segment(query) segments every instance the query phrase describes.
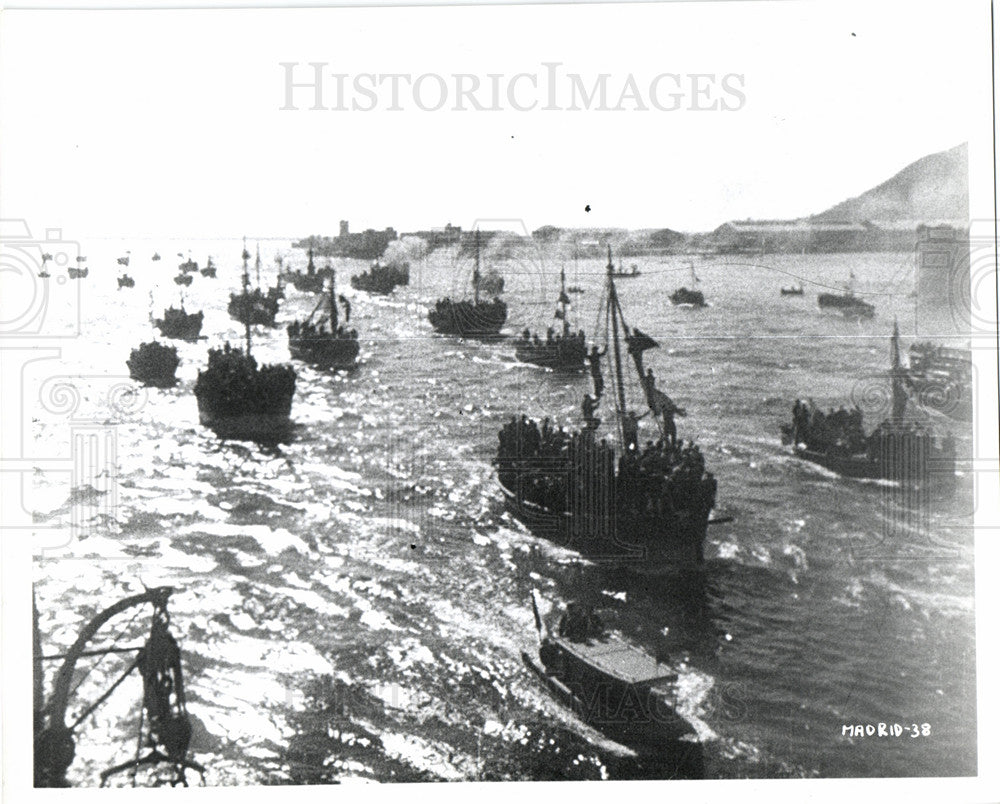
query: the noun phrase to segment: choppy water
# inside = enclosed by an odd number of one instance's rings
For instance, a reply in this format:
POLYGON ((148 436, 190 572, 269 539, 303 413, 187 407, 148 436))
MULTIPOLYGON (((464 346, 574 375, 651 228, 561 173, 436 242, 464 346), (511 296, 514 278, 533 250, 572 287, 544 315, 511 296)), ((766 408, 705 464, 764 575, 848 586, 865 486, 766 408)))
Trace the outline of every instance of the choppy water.
MULTIPOLYGON (((579 596, 601 599, 609 622, 626 640, 682 661, 682 707, 702 735, 706 777, 967 775, 975 772, 975 704, 971 481, 963 478, 954 499, 936 499, 925 520, 886 507, 893 490, 882 484, 846 480, 785 455, 777 433, 796 394, 825 406, 863 399, 869 426, 886 413, 878 373, 886 369, 892 320, 898 318, 905 348, 917 338, 911 259, 906 255, 834 255, 700 260, 695 264, 709 309, 672 308, 666 296, 691 278, 684 258, 636 258, 643 276, 618 282, 626 317, 663 344, 647 356, 661 384, 689 415, 679 421, 680 437, 697 439, 719 484, 717 512, 736 521, 709 529, 706 577, 692 589, 623 574, 536 539, 504 514, 490 463, 500 424, 516 411, 573 422, 588 381, 515 363, 511 342, 479 343, 432 335, 425 308, 442 294, 462 295, 469 265, 442 251, 412 266, 412 284, 383 299, 350 290, 346 278, 366 266, 339 260, 339 287, 352 301, 364 362, 352 375, 329 376, 298 364, 294 442, 268 453, 246 443, 222 443, 199 425, 192 385, 209 346, 240 335, 225 311, 229 291, 239 285, 239 243, 102 243, 83 244, 91 272, 80 286, 83 335, 62 345, 62 360, 35 363, 31 380, 42 387, 34 423, 37 455, 67 455, 73 423, 116 425, 117 500, 77 487, 64 475, 37 473, 32 498, 39 526, 66 524, 74 499, 93 504, 90 534, 63 550, 45 551, 34 566, 45 652, 69 645, 84 618, 144 585, 173 584, 172 623, 184 653, 195 758, 209 767, 208 783, 319 782, 351 778, 394 780, 625 778, 674 775, 671 757, 641 758, 598 734, 555 701, 524 668, 519 653, 536 647, 528 590, 538 588, 547 609, 579 596), (185 296, 188 310, 205 309, 205 342, 179 345, 179 387, 130 395, 125 363, 130 347, 151 338, 150 290, 158 313, 177 297, 174 253, 190 249, 200 263, 211 252, 220 268, 217 281, 198 276, 185 296), (852 267, 879 310, 874 321, 852 322, 817 311, 815 292, 844 281, 852 267), (931 737, 843 738, 845 723, 930 723, 931 737), (131 247, 135 289, 117 291, 115 258, 131 247), (798 276, 806 282, 806 297, 778 296, 798 276), (79 400, 57 385, 75 385, 79 400)), ((134 755, 140 689, 130 680, 84 725, 70 779, 92 785, 101 769, 134 755)), ((507 278, 508 333, 548 324, 557 290, 559 258, 517 255, 495 264, 507 278)), ((590 334, 594 329, 604 261, 566 262, 568 280, 585 286, 576 319, 590 334)), ((107 687, 124 665, 114 657, 103 660, 82 682, 75 708, 107 687)), ((289 360, 284 330, 258 336, 254 353, 264 361, 289 360)), ((315 300, 290 288, 278 321, 308 314, 315 300)), ((275 249, 305 260, 284 242, 262 244, 266 277, 273 277, 275 249)), ((65 282, 51 300, 53 322, 72 313, 65 282)), ((143 614, 122 635, 126 644, 142 642, 143 614)), ((940 422, 966 440, 968 427, 940 422)))

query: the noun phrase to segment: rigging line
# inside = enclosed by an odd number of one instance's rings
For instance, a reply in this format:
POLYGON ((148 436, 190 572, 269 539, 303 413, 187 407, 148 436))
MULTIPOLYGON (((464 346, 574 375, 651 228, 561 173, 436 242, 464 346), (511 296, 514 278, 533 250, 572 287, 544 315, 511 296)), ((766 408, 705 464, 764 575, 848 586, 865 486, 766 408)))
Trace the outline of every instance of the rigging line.
MULTIPOLYGON (((84 672, 83 676, 70 692, 68 697, 73 697, 92 672, 96 669, 107 656, 109 651, 105 650, 99 659, 95 662, 84 672)), ((132 617, 117 633, 116 637, 112 642, 112 647, 118 642, 118 638, 124 630, 131 626, 135 620, 142 611, 142 607, 138 607, 132 617)))
POLYGON ((72 731, 107 699, 114 691, 132 672, 138 666, 142 659, 142 656, 138 656, 127 669, 104 694, 81 714, 73 723, 69 728, 72 731))

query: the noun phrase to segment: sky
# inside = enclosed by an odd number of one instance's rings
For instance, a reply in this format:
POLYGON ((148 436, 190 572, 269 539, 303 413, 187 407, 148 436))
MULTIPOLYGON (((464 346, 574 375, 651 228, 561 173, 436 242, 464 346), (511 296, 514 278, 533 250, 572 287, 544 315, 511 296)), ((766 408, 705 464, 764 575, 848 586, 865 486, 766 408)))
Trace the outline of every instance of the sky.
POLYGON ((705 3, 246 10, 6 11, 0 36, 0 217, 27 219, 33 233, 57 226, 69 237, 296 237, 310 233, 336 233, 339 219, 349 219, 352 231, 392 226, 400 231, 454 225, 532 230, 542 225, 710 230, 731 219, 796 217, 816 213, 885 180, 915 159, 969 141, 974 164, 990 156, 989 11, 986 3, 724 3, 705 3), (291 110, 285 107, 288 63, 295 83, 313 78, 311 63, 321 64, 324 109, 313 111, 314 90, 293 88, 291 110), (609 90, 605 110, 571 95, 574 74, 588 93, 603 73, 609 90), (479 81, 480 110, 456 95, 457 74, 479 81), (351 88, 395 73, 401 90, 395 111, 386 77, 371 96, 351 88), (337 109, 336 74, 345 75, 345 108, 337 109), (490 101, 491 80, 502 89, 497 104, 490 101))

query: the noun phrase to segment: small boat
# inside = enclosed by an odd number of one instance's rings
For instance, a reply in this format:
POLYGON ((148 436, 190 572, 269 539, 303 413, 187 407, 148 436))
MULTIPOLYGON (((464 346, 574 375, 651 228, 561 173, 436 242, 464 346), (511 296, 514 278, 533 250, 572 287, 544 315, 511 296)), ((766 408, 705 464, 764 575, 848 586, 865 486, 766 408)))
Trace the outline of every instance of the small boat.
POLYGON ((128 267, 130 263, 130 252, 126 252, 126 256, 117 258, 117 264, 126 267, 128 267))
POLYGON ((699 748, 697 729, 678 712, 679 674, 677 668, 607 633, 594 611, 575 603, 569 603, 554 633, 544 626, 532 591, 532 604, 539 641, 538 658, 522 651, 522 660, 554 696, 590 725, 615 741, 644 753, 656 753, 688 742, 695 751, 699 748))
POLYGON ((352 288, 370 293, 381 294, 385 295, 392 292, 397 286, 409 284, 409 263, 382 265, 376 260, 368 271, 352 277, 350 281, 352 288))
POLYGON ((284 275, 285 280, 292 284, 299 292, 318 293, 323 291, 326 276, 330 275, 333 269, 329 265, 321 272, 316 270, 313 251, 310 247, 308 251, 308 260, 305 272, 299 271, 287 271, 284 275))
POLYGON ((585 292, 583 288, 576 285, 572 285, 567 288, 567 293, 581 294, 585 292))
POLYGON ((84 278, 88 276, 89 272, 89 267, 78 268, 70 267, 67 269, 69 278, 72 279, 84 278))
POLYGON ((274 327, 280 299, 283 295, 280 278, 276 287, 269 288, 266 294, 259 287, 260 256, 258 247, 257 258, 258 287, 250 289, 248 265, 250 256, 244 241, 242 256, 243 262, 243 290, 239 293, 231 294, 227 312, 235 320, 246 325, 260 325, 268 327, 274 327))
POLYGON ((171 387, 177 383, 176 370, 179 364, 179 360, 176 347, 161 344, 154 341, 141 344, 138 348, 131 351, 130 357, 126 362, 131 378, 136 380, 147 386, 162 388, 171 387))
MULTIPOLYGON (((682 287, 673 292, 670 297, 671 303, 676 306, 686 306, 700 308, 707 306, 703 293, 696 289, 689 289, 686 287, 682 287)), ((689 261, 692 283, 692 288, 701 281, 694 271, 694 263, 689 261)))
POLYGON ((906 370, 901 367, 898 348, 899 332, 895 326, 891 342, 891 414, 868 435, 865 431, 862 411, 856 407, 849 411, 842 408, 825 413, 812 405, 797 399, 793 407, 791 422, 780 427, 782 444, 791 447, 795 456, 814 463, 845 477, 889 480, 908 486, 924 486, 954 479, 955 461, 955 442, 951 436, 937 437, 926 423, 907 419, 906 370))
MULTIPOLYGON (((354 367, 360 350, 357 330, 347 328, 339 323, 338 301, 335 289, 335 276, 331 276, 329 293, 317 306, 304 322, 296 321, 287 327, 290 354, 295 358, 321 369, 332 370, 348 370, 354 367), (314 315, 325 302, 328 306, 328 315, 314 324, 312 320, 314 315)), ((340 302, 344 309, 344 324, 350 323, 350 302, 340 295, 340 302)))
POLYGON ((183 273, 193 273, 198 271, 199 269, 198 263, 189 257, 187 260, 179 265, 179 270, 183 273))
POLYGON ((612 274, 617 278, 631 278, 640 276, 641 274, 638 268, 637 264, 632 264, 630 270, 626 271, 622 265, 612 274))
POLYGON ((135 280, 126 273, 120 276, 117 281, 119 289, 124 288, 133 288, 135 285, 135 280))
POLYGON ((557 334, 551 326, 544 340, 537 335, 532 336, 529 330, 525 329, 515 345, 515 356, 519 361, 558 370, 581 370, 585 368, 587 357, 585 336, 582 330, 577 333, 571 333, 568 318, 568 308, 570 303, 565 284, 565 271, 560 271, 561 286, 558 304, 554 317, 562 322, 562 332, 557 334))
POLYGON ((205 267, 200 270, 201 275, 208 278, 215 278, 217 275, 217 270, 212 260, 211 256, 209 256, 205 267))
POLYGON ((192 284, 193 278, 190 274, 186 273, 180 273, 174 277, 173 281, 177 284, 181 286, 189 286, 192 284))
POLYGON ((196 341, 199 337, 204 317, 203 312, 193 313, 186 313, 182 300, 180 308, 171 307, 165 310, 162 319, 155 319, 154 324, 164 337, 180 340, 196 341))
POLYGON ((474 294, 472 303, 466 300, 453 301, 449 298, 441 299, 436 302, 435 308, 429 311, 428 318, 433 328, 440 333, 467 337, 484 338, 498 335, 507 318, 507 304, 495 296, 490 302, 480 300, 480 285, 482 277, 480 270, 480 234, 477 228, 475 238, 475 264, 472 281, 474 294))
POLYGON ((51 274, 43 268, 38 274, 39 279, 40 278, 50 278, 51 274))
POLYGON ((152 256, 152 261, 158 261, 161 259, 161 255, 157 252, 153 252, 155 253, 152 256))
POLYGON ((800 296, 804 295, 804 288, 801 283, 797 286, 787 287, 782 287, 780 290, 780 295, 785 296, 800 296))
POLYGON ((297 376, 295 370, 288 364, 259 366, 251 352, 251 325, 246 321, 245 350, 231 347, 227 340, 223 349, 209 349, 207 368, 199 372, 194 389, 198 407, 200 423, 221 438, 253 441, 265 445, 281 443, 289 438, 292 428, 290 417, 297 376))
POLYGON ((869 319, 875 317, 875 307, 859 298, 854 293, 855 276, 852 270, 844 293, 839 294, 833 293, 827 293, 819 294, 817 299, 818 305, 821 309, 831 309, 842 313, 845 317, 855 319, 869 319))

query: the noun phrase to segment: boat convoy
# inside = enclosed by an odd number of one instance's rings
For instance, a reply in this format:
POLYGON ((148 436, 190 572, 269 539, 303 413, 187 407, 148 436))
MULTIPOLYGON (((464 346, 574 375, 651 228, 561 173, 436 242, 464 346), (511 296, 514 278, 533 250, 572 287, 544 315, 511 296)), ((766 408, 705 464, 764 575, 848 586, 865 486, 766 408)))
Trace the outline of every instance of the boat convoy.
MULTIPOLYGON (((704 572, 707 529, 733 519, 715 514, 720 489, 697 439, 676 426, 688 412, 667 394, 668 377, 656 377, 646 358, 661 345, 627 318, 616 282, 643 273, 615 266, 609 246, 597 318, 599 331, 588 334, 579 327, 563 269, 552 324, 543 336, 526 328, 511 342, 518 362, 571 376, 585 373, 591 386, 580 398, 578 426, 512 409, 498 432, 493 459, 500 497, 508 514, 536 536, 628 572, 680 580, 704 572)), ((285 325, 290 357, 317 370, 351 372, 357 368, 362 345, 351 323, 351 301, 337 291, 334 267, 316 268, 310 248, 304 270, 289 270, 279 255, 276 286, 262 285, 259 247, 256 254, 256 283, 250 283, 249 252, 243 241, 241 290, 230 295, 228 314, 243 326, 244 344, 210 348, 193 388, 200 423, 219 437, 275 446, 294 437, 292 410, 298 372, 292 364, 259 365, 253 354, 254 328, 275 328, 285 283, 319 297, 310 315, 285 325)), ((905 487, 946 486, 955 478, 956 446, 952 434, 914 413, 930 411, 957 422, 971 422, 971 353, 927 343, 912 344, 907 366, 902 365, 898 327, 893 328, 885 381, 892 407, 873 429, 858 407, 823 410, 809 399, 796 399, 779 435, 790 455, 848 478, 877 479, 905 487)), ((678 751, 697 756, 698 732, 677 707, 678 669, 608 632, 592 609, 570 602, 556 629, 545 628, 532 595, 539 644, 537 654, 522 652, 523 662, 553 696, 612 739, 641 751, 678 751)), ((505 282, 494 268, 484 269, 479 233, 475 233, 471 299, 439 299, 426 316, 437 334, 496 341, 508 319, 508 304, 500 298, 505 282)), ((130 377, 151 388, 174 388, 180 360, 176 346, 153 340, 133 349, 127 361, 130 377)), ((409 263, 375 264, 350 279, 352 288, 372 294, 387 294, 410 282, 409 263)), ((179 307, 169 306, 154 323, 164 339, 194 342, 200 338, 205 313, 187 311, 182 289, 179 307)), ((818 306, 856 318, 873 318, 876 308, 853 294, 853 273, 844 294, 819 293, 818 306)), ((708 307, 692 262, 690 287, 675 289, 668 297, 673 306, 708 307)), ((214 279, 217 269, 210 256, 201 271, 190 257, 180 265, 174 281, 187 288, 196 274, 214 279)), ((805 295, 801 284, 780 288, 781 297, 805 295)), ((121 291, 134 287, 135 279, 124 273, 117 279, 121 291)), ((87 267, 69 268, 70 277, 86 278, 87 267)), ((128 254, 117 263, 129 267, 128 254)))

